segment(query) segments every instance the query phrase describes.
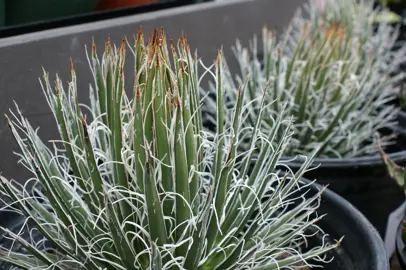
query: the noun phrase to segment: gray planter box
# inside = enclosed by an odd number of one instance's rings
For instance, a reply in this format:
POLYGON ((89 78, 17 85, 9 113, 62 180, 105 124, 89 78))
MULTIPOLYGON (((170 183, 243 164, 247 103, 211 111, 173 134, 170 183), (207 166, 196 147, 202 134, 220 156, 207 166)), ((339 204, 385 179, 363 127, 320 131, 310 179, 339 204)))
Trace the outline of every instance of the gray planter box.
MULTIPOLYGON (((39 132, 41 137, 46 140, 59 138, 55 125, 38 82, 38 77, 42 75, 42 67, 49 71, 52 78, 56 72, 60 74, 63 79, 67 80, 69 75, 69 58, 72 58, 78 77, 81 99, 86 100, 88 93, 88 86, 92 79, 85 54, 84 44, 91 45, 93 37, 101 53, 105 39, 110 34, 113 41, 119 43, 124 36, 131 38, 141 24, 145 33, 149 33, 155 27, 164 27, 168 37, 175 39, 179 37, 182 30, 187 36, 192 48, 198 47, 199 56, 207 63, 213 61, 219 48, 223 45, 226 57, 233 58, 230 48, 238 38, 245 42, 252 38, 254 33, 260 33, 261 27, 265 25, 280 32, 288 23, 297 7, 304 1, 301 0, 230 0, 205 3, 92 23, 28 34, 4 39, 0 39, 0 168, 3 176, 16 179, 21 182, 26 180, 29 174, 22 166, 17 164, 17 158, 12 152, 18 150, 9 130, 4 115, 13 105, 14 100, 18 103, 25 116, 29 119, 34 128, 40 126, 39 132)), ((131 61, 129 61, 127 74, 131 74, 131 61)), ((127 85, 132 85, 130 80, 127 85)))

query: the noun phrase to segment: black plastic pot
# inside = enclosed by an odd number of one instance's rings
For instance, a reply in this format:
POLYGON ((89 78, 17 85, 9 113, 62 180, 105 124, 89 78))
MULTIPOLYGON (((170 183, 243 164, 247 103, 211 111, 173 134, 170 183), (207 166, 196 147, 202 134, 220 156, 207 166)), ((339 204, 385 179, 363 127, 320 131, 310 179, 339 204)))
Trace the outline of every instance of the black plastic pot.
MULTIPOLYGON (((313 163, 313 167, 318 167, 306 173, 305 177, 309 179, 316 179, 319 184, 326 185, 328 184, 330 189, 342 196, 362 212, 367 218, 378 230, 383 239, 386 232, 387 222, 389 214, 398 208, 405 200, 404 192, 388 174, 386 167, 380 155, 377 155, 353 158, 346 158, 342 159, 336 158, 325 159, 321 158, 316 158, 313 163)), ((406 165, 406 132, 399 128, 398 144, 387 149, 390 154, 391 159, 400 165, 406 165)), ((286 162, 289 167, 295 171, 300 168, 303 161, 300 157, 295 160, 286 162)))
MULTIPOLYGON (((398 118, 399 126, 404 127, 406 127, 406 112, 404 111, 400 111, 398 115, 398 118)), ((403 132, 405 132, 406 134, 406 128, 404 128, 403 132)))
MULTIPOLYGON (((344 236, 343 242, 337 249, 333 250, 331 255, 335 257, 331 263, 325 265, 323 269, 332 270, 389 270, 389 264, 383 242, 378 233, 371 223, 352 205, 342 197, 332 191, 327 189, 322 195, 322 201, 317 214, 327 214, 318 224, 324 231, 330 235, 332 239, 338 239, 344 236)), ((309 196, 313 195, 322 187, 317 184, 313 184, 310 189, 309 196)), ((303 181, 308 183, 307 179, 303 181)))
POLYGON ((396 252, 399 263, 402 270, 406 270, 406 247, 404 241, 403 243, 402 234, 402 222, 397 229, 396 240, 396 252))

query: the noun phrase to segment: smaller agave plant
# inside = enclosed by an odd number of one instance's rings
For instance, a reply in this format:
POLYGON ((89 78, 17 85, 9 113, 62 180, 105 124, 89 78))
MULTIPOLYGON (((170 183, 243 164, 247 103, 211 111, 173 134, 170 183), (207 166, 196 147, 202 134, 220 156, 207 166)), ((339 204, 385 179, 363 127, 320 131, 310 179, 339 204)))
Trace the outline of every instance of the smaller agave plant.
MULTIPOLYGON (((303 26, 309 21, 313 24, 312 31, 315 33, 323 29, 336 28, 345 33, 347 38, 355 38, 359 40, 360 44, 360 54, 366 58, 373 57, 374 61, 386 72, 399 72, 399 64, 406 62, 406 45, 399 46, 396 42, 399 35, 399 26, 395 26, 386 20, 381 20, 382 16, 387 10, 374 7, 375 1, 369 0, 344 0, 340 1, 330 0, 309 0, 303 9, 298 10, 292 21, 291 28, 299 34, 303 26), (310 14, 310 19, 307 15, 310 14)), ((298 43, 298 34, 293 37, 293 42, 298 43)), ((292 36, 287 37, 292 39, 292 36)))
POLYGON ((48 74, 44 73, 42 84, 46 98, 58 124, 61 139, 52 142, 52 148, 48 148, 18 109, 9 119, 10 128, 21 150, 21 163, 33 174, 27 186, 1 176, 0 189, 7 205, 4 209, 25 216, 26 222, 21 230, 35 231, 43 236, 41 240, 28 239, 6 228, 1 228, 10 239, 24 248, 18 251, 1 247, 0 260, 11 264, 20 269, 81 269, 85 270, 108 269, 257 269, 289 269, 318 265, 330 259, 326 253, 341 243, 328 240, 317 224, 321 217, 316 215, 322 191, 313 196, 305 196, 309 185, 298 181, 311 163, 310 156, 298 173, 278 172, 275 168, 291 136, 290 123, 281 117, 276 117, 272 129, 263 133, 259 127, 266 105, 263 101, 253 127, 242 126, 248 110, 245 92, 249 83, 240 86, 236 102, 231 109, 233 117, 231 122, 226 121, 224 103, 224 69, 221 51, 214 67, 206 68, 191 52, 185 37, 181 37, 176 46, 172 41, 168 50, 165 34, 155 31, 145 44, 141 30, 131 48, 135 65, 130 74, 135 83, 128 88, 125 84, 126 43, 117 48, 107 41, 103 56, 100 60, 93 44, 90 60, 95 85, 90 88, 90 106, 80 105, 78 99, 77 74, 72 66, 67 91, 58 76, 52 88, 48 74), (215 78, 217 93, 216 109, 217 129, 214 133, 203 132, 200 106, 198 65, 215 78), (239 152, 239 144, 249 132, 252 147, 249 151, 239 152), (319 238, 318 245, 307 245, 312 238, 319 238), (255 159, 253 154, 257 148, 260 154, 255 159))
MULTIPOLYGON (((389 103, 397 97, 399 76, 392 77, 388 74, 382 73, 372 57, 364 59, 359 53, 360 42, 355 38, 348 38, 345 32, 333 27, 326 29, 322 28, 314 35, 313 24, 309 23, 302 28, 297 43, 289 43, 286 38, 278 42, 275 35, 265 27, 262 31, 262 47, 263 55, 260 56, 256 37, 250 44, 250 48, 244 48, 239 41, 234 48, 241 75, 236 78, 237 83, 241 83, 243 78, 251 76, 245 94, 250 101, 246 108, 249 112, 243 124, 251 125, 255 123, 257 114, 261 109, 260 97, 264 95, 267 105, 261 126, 262 130, 272 130, 274 118, 283 112, 285 119, 293 118, 294 123, 293 128, 294 132, 291 142, 285 149, 285 155, 292 156, 309 153, 315 148, 320 148, 317 154, 320 157, 355 157, 378 152, 371 136, 381 129, 390 127, 396 123, 397 108, 389 103)), ((235 79, 227 68, 225 98, 231 107, 236 101, 238 94, 235 90, 235 79)), ((216 104, 214 98, 209 100, 203 109, 209 116, 216 104)), ((392 136, 383 137, 384 145, 391 143, 392 136)), ((294 37, 297 33, 291 29, 284 35, 294 37)), ((244 149, 248 149, 248 145, 240 144, 244 149)), ((208 121, 215 123, 207 116, 208 121)))

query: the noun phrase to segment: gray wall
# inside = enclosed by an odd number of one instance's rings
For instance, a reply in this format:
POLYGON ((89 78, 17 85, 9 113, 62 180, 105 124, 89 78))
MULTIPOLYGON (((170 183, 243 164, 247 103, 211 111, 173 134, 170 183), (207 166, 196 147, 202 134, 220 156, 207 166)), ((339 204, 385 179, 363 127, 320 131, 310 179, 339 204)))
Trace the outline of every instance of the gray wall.
POLYGON ((17 102, 19 106, 34 127, 40 126, 39 134, 44 140, 58 139, 58 134, 55 127, 53 118, 44 99, 41 88, 38 82, 38 77, 42 75, 42 67, 49 71, 52 76, 57 72, 63 79, 67 80, 69 75, 69 57, 73 60, 78 77, 81 100, 86 100, 88 93, 88 85, 92 80, 85 55, 84 44, 90 45, 93 37, 98 45, 100 53, 109 32, 113 41, 118 43, 125 35, 131 37, 137 30, 139 25, 143 25, 144 33, 148 33, 155 27, 164 27, 168 37, 176 40, 184 30, 193 49, 198 47, 199 55, 206 64, 214 59, 219 48, 223 45, 226 55, 230 60, 233 58, 229 48, 235 44, 236 37, 245 42, 252 38, 253 33, 260 33, 261 27, 265 25, 279 32, 288 24, 295 10, 303 0, 229 0, 212 3, 207 3, 127 17, 34 33, 0 40, 0 171, 2 175, 23 182, 29 175, 24 168, 16 163, 17 159, 12 152, 18 150, 8 128, 4 115, 13 105, 13 99, 17 102))

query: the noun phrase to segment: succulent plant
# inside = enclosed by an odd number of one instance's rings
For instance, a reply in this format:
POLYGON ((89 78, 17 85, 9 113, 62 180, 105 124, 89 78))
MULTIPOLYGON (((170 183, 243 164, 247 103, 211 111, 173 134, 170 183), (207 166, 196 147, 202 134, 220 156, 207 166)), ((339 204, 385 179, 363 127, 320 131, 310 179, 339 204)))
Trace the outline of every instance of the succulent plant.
MULTIPOLYGON (((399 72, 399 65, 405 62, 406 58, 406 48, 405 44, 400 45, 396 43, 399 35, 399 25, 394 25, 386 20, 380 20, 377 18, 387 11, 379 7, 375 8, 373 0, 345 0, 341 1, 329 0, 308 0, 303 9, 299 9, 292 21, 291 27, 299 33, 304 26, 310 20, 313 26, 313 32, 317 32, 321 28, 328 29, 332 27, 339 29, 348 37, 356 38, 360 43, 360 53, 365 55, 365 57, 373 57, 383 71, 390 73, 393 72, 399 72), (306 15, 310 13, 310 18, 306 15)), ((290 35, 289 38, 295 38, 295 44, 299 35, 290 35)))
POLYGON ((78 99, 77 75, 71 66, 71 78, 65 91, 61 78, 57 77, 53 89, 48 74, 44 73, 42 84, 46 98, 58 124, 61 140, 52 141, 52 149, 45 144, 17 107, 17 113, 12 112, 8 123, 21 151, 21 162, 33 175, 26 185, 1 177, 0 191, 8 204, 2 209, 20 214, 35 224, 30 228, 28 221, 21 230, 37 231, 45 237, 39 241, 28 240, 6 228, 1 229, 14 241, 23 246, 28 255, 1 248, 0 259, 22 269, 264 269, 291 269, 298 266, 311 266, 327 259, 326 252, 336 247, 340 242, 327 241, 326 236, 316 224, 321 217, 316 216, 322 190, 315 196, 305 196, 309 185, 298 182, 312 161, 310 156, 298 172, 278 172, 275 167, 291 135, 290 123, 278 116, 270 133, 263 133, 258 126, 264 114, 265 102, 260 106, 255 125, 242 128, 242 121, 246 118, 248 100, 244 100, 248 82, 239 87, 237 100, 232 109, 233 122, 225 122, 224 93, 224 61, 220 52, 214 67, 207 68, 192 54, 184 36, 167 48, 165 33, 155 31, 146 44, 140 30, 131 50, 134 56, 133 83, 129 88, 125 84, 126 43, 117 48, 107 41, 103 57, 99 59, 94 44, 89 59, 95 82, 90 89, 90 106, 80 105, 78 99), (203 131, 198 88, 203 74, 211 74, 216 81, 217 101, 216 113, 217 129, 213 134, 203 131), (249 132, 252 149, 239 153, 239 144, 249 132), (321 245, 307 246, 308 240, 314 237, 322 237, 321 245), (260 155, 255 158, 253 154, 258 146, 260 155), (197 71, 200 66, 205 72, 200 76, 197 71))
MULTIPOLYGON (((400 16, 388 10, 383 2, 383 8, 379 6, 375 8, 375 1, 367 0, 346 0, 342 1, 326 0, 309 0, 303 9, 299 9, 290 26, 299 33, 303 27, 309 20, 308 16, 303 16, 303 14, 310 14, 310 19, 313 25, 313 32, 318 32, 320 28, 329 29, 334 28, 345 34, 348 38, 351 37, 358 39, 360 43, 360 55, 365 58, 372 58, 380 68, 383 73, 387 73, 398 77, 397 84, 402 84, 401 80, 405 80, 405 75, 401 65, 404 65, 406 60, 406 44, 398 40, 400 33, 400 16)), ((293 39, 293 44, 297 44, 297 37, 300 35, 289 35, 287 38, 293 39)), ((402 93, 397 93, 399 99, 402 107, 402 93)), ((392 2, 399 2, 396 0, 392 2)))
MULTIPOLYGON (((321 157, 354 157, 378 152, 373 141, 373 134, 384 128, 394 125, 397 112, 394 105, 389 104, 396 96, 398 76, 393 77, 380 71, 373 57, 363 58, 359 53, 360 42, 355 38, 348 38, 345 32, 333 27, 322 29, 314 35, 313 24, 309 23, 303 27, 299 37, 294 45, 285 38, 277 42, 277 37, 265 28, 263 30, 262 49, 263 55, 260 55, 256 38, 251 42, 249 48, 244 48, 239 41, 234 48, 241 75, 235 79, 227 68, 225 99, 231 107, 239 95, 235 90, 235 81, 240 84, 243 78, 251 76, 246 93, 247 98, 251 100, 247 108, 250 112, 242 124, 253 125, 262 104, 257 100, 264 95, 267 103, 264 119, 260 125, 265 133, 273 128, 273 118, 283 112, 285 120, 292 117, 294 122, 293 128, 294 132, 293 137, 284 154, 290 156, 309 153, 316 148, 320 148, 317 155, 321 157)), ((213 99, 209 99, 203 110, 211 113, 216 105, 213 99)), ((383 137, 384 144, 391 143, 392 136, 383 137)), ((298 34, 291 29, 285 36, 298 34)), ((241 144, 243 148, 248 149, 248 145, 241 144)))

